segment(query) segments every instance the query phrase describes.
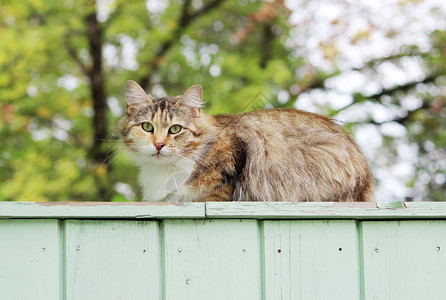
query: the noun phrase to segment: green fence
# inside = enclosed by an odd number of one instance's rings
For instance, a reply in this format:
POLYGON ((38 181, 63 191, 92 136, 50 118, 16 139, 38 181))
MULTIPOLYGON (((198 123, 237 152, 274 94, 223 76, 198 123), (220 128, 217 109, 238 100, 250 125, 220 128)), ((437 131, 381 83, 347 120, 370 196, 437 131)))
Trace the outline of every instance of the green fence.
POLYGON ((181 204, 151 203, 0 203, 0 300, 53 299, 105 300, 112 299, 162 299, 183 300, 220 299, 224 300, 275 299, 446 299, 446 203, 245 203, 185 203, 181 204))

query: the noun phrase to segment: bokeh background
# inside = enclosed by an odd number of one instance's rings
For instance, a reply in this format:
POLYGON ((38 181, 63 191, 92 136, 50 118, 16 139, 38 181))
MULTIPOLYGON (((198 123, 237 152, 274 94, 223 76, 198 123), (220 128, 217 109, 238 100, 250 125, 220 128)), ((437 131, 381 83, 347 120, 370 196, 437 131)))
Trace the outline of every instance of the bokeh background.
POLYGON ((179 95, 196 82, 203 86, 207 114, 242 112, 260 108, 293 107, 330 115, 344 124, 358 142, 370 161, 377 185, 376 197, 378 201, 444 201, 446 197, 446 0, 273 0, 267 1, 245 0, 88 0, 3 0, 0 6, 0 201, 138 201, 141 195, 136 183, 138 171, 116 141, 116 125, 125 105, 124 89, 127 79, 135 80, 154 96, 179 95))

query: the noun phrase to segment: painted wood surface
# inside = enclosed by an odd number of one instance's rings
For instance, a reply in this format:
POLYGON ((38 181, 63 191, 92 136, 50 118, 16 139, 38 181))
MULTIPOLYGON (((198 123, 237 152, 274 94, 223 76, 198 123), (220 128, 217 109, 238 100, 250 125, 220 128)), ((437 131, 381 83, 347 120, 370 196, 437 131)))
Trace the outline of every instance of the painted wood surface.
POLYGON ((429 203, 429 205, 422 203, 387 202, 377 203, 372 202, 368 203, 350 202, 304 202, 298 203, 282 202, 206 202, 206 216, 209 218, 236 218, 279 219, 343 219, 345 218, 363 220, 372 219, 396 219, 417 218, 421 219, 426 218, 446 218, 446 203, 429 203))
POLYGON ((446 287, 443 282, 446 277, 446 221, 445 206, 441 203, 399 203, 386 204, 336 203, 251 203, 115 204, 80 204, 76 203, 52 204, 23 203, 19 204, 0 203, 0 299, 14 300, 31 299, 93 300, 100 299, 178 299, 182 300, 223 299, 445 299, 446 287))
POLYGON ((320 221, 264 221, 264 237, 265 293, 266 299, 338 299, 353 300, 360 299, 360 268, 358 234, 356 221, 322 220, 320 221))
POLYGON ((0 202, 0 218, 71 218, 94 219, 147 219, 170 218, 201 218, 205 216, 205 203, 168 203, 164 202, 158 203, 136 202, 121 203, 121 202, 112 203, 108 202, 61 202, 50 203, 44 202, 40 203, 26 202, 0 202))
POLYGON ((85 300, 108 299, 160 299, 162 295, 161 274, 161 258, 160 235, 158 221, 141 221, 67 220, 65 226, 66 252, 65 263, 66 283, 65 281, 66 299, 72 300, 79 299, 85 300))
POLYGON ((72 218, 93 219, 157 219, 178 218, 182 219, 189 218, 224 218, 287 219, 342 219, 346 218, 359 220, 412 219, 422 219, 427 218, 446 219, 446 202, 419 202, 415 203, 393 202, 364 203, 350 202, 306 202, 301 203, 281 202, 233 202, 179 203, 161 203, 135 202, 131 203, 83 202, 42 203, 24 202, 0 202, 0 218, 47 218, 68 219, 72 218))
POLYGON ((166 299, 170 300, 183 299, 211 299, 216 300, 239 299, 248 300, 261 299, 262 292, 261 283, 261 267, 260 234, 257 222, 253 220, 167 220, 164 225, 165 252, 165 283, 166 299))
POLYGON ((403 299, 407 300, 426 299, 446 299, 446 221, 430 221, 405 221, 363 222, 361 225, 363 244, 364 281, 364 299, 403 299))
POLYGON ((61 268, 61 239, 59 221, 55 220, 0 220, 0 299, 16 300, 25 299, 61 299, 62 295, 62 284, 61 279, 62 275, 61 268))

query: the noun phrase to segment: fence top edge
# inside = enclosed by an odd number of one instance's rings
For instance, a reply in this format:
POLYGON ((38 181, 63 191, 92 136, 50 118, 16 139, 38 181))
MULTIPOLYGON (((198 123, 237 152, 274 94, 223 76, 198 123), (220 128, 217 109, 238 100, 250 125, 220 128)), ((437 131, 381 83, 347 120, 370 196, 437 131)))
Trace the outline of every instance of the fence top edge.
POLYGON ((191 202, 177 203, 119 202, 115 203, 105 202, 56 202, 52 203, 24 202, 0 202, 0 218, 45 218, 68 219, 76 218, 95 219, 147 219, 182 218, 246 218, 269 219, 355 219, 359 220, 376 219, 446 219, 446 202, 371 202, 367 203, 351 202, 303 202, 299 203, 285 202, 191 202))

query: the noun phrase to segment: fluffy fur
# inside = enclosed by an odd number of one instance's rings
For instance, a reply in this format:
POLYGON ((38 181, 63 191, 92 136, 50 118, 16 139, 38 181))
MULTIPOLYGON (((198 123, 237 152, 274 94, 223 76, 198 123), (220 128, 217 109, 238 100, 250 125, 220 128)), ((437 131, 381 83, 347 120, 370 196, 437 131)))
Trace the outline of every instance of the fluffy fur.
POLYGON ((237 114, 208 116, 201 111, 202 89, 199 85, 192 86, 184 95, 171 98, 155 98, 147 94, 133 81, 129 81, 126 88, 127 102, 126 114, 118 124, 124 144, 141 170, 139 181, 143 189, 145 201, 287 201, 295 202, 308 201, 373 201, 373 180, 367 163, 359 148, 340 126, 328 117, 293 109, 277 109, 237 114), (142 125, 145 121, 153 125, 153 131, 144 130, 142 125), (172 133, 172 125, 181 125, 179 133, 172 133))

